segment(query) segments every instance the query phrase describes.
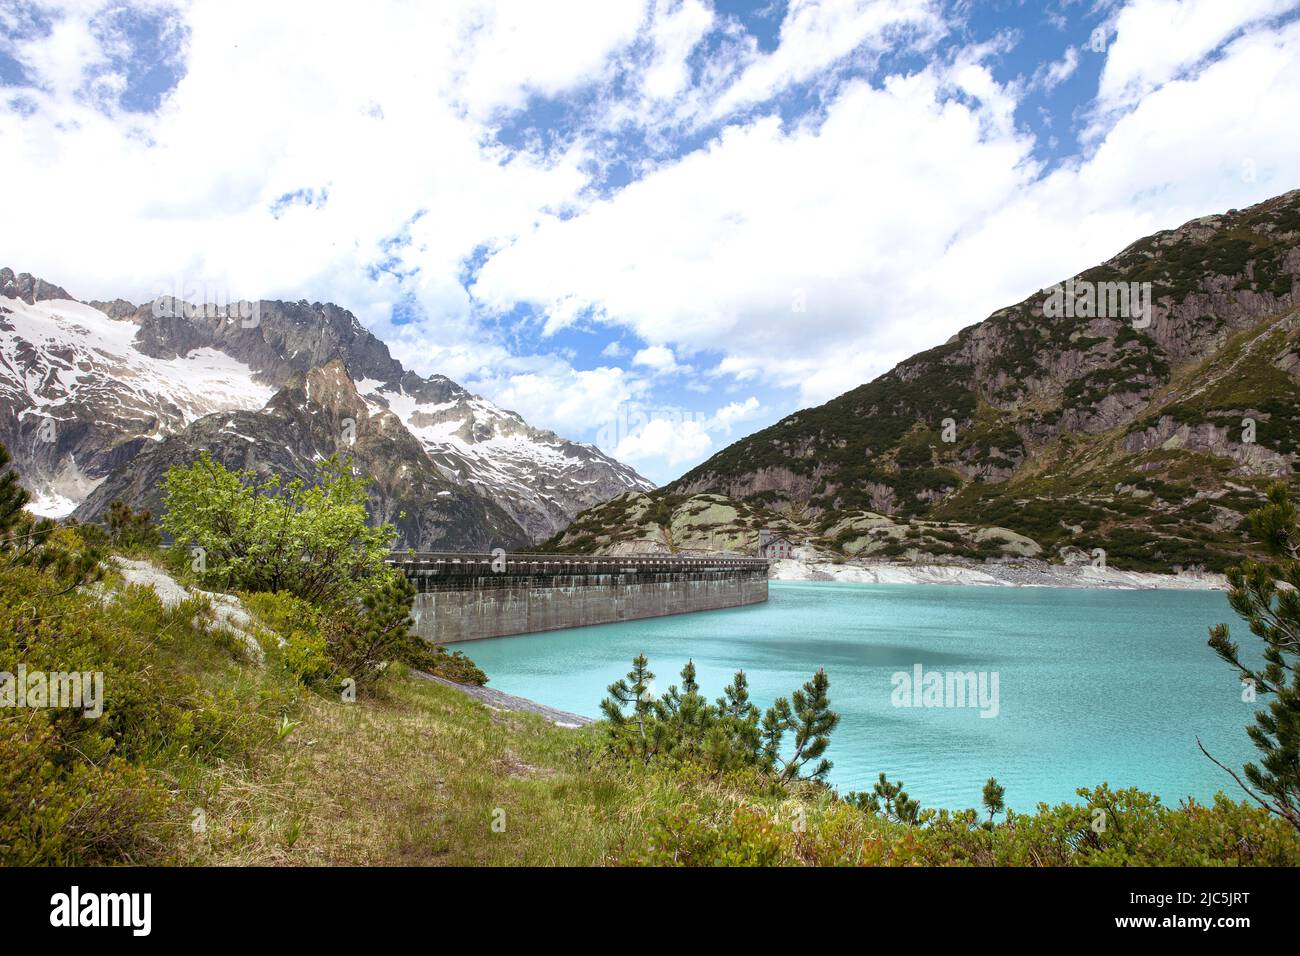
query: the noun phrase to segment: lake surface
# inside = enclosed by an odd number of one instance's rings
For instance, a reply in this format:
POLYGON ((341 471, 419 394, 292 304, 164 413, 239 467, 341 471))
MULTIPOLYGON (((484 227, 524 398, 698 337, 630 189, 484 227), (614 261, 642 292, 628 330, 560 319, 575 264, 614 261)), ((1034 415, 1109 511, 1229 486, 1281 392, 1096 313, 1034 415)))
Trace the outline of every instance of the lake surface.
MULTIPOLYGON (((635 654, 647 654, 659 694, 676 682, 687 659, 694 659, 703 693, 713 700, 739 668, 749 676, 752 698, 762 709, 825 667, 833 706, 843 717, 826 755, 835 763, 829 781, 842 790, 868 789, 882 769, 928 807, 978 806, 982 786, 991 774, 1005 786, 1008 806, 1023 812, 1042 802, 1076 801, 1075 788, 1109 782, 1113 787, 1139 786, 1174 804, 1188 795, 1205 800, 1221 789, 1239 799, 1235 784, 1196 749, 1197 735, 1214 755, 1235 769, 1255 754, 1244 731, 1256 706, 1242 702, 1239 678, 1206 647, 1208 626, 1227 621, 1245 651, 1257 642, 1231 611, 1222 592, 1101 590, 772 582, 768 604, 459 644, 486 671, 494 688, 594 718, 608 684, 625 674, 635 654), (900 675, 915 676, 918 664, 922 676, 973 673, 984 682, 985 706, 897 706, 902 702, 925 705, 925 695, 906 693, 900 675)), ((958 684, 956 680, 945 702, 958 705, 958 684)))

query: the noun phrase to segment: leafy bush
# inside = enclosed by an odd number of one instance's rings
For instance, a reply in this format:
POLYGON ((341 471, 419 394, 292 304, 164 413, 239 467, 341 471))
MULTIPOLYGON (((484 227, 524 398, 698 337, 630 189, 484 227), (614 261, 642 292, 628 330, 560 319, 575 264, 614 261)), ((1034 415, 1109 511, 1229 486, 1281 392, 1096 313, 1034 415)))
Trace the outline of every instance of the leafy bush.
POLYGON ((163 526, 181 549, 200 548, 197 571, 204 582, 231 590, 288 592, 321 605, 361 598, 375 581, 389 576, 385 563, 396 533, 392 525, 368 526, 365 493, 366 479, 352 475, 351 462, 333 457, 318 464, 317 482, 310 486, 297 478, 285 484, 278 475, 259 481, 253 471, 230 472, 204 451, 192 465, 171 467, 165 478, 163 526))
POLYGON ((189 767, 245 758, 273 738, 274 720, 290 703, 276 694, 246 694, 224 687, 210 689, 176 662, 218 652, 210 638, 193 624, 201 604, 191 600, 166 609, 151 588, 124 587, 109 601, 78 586, 101 576, 97 552, 77 528, 61 528, 20 513, 27 497, 9 472, 0 477, 0 666, 6 695, 24 692, 15 679, 19 673, 88 675, 92 691, 76 706, 5 707, 0 713, 0 864, 78 864, 163 862, 178 844, 185 821, 178 819, 168 784, 189 767), (154 771, 167 766, 165 781, 154 771))
POLYGON ((113 755, 96 762, 67 760, 75 751, 46 712, 29 710, 0 719, 0 863, 7 865, 85 865, 150 862, 162 858, 167 850, 168 793, 144 771, 113 755))
POLYGON ((166 610, 152 589, 130 586, 105 605, 80 592, 65 592, 50 573, 27 568, 0 569, 0 673, 66 672, 101 675, 103 714, 94 720, 83 708, 5 709, 0 719, 0 763, 6 783, 0 784, 0 863, 154 862, 175 839, 168 836, 170 797, 147 768, 175 760, 187 764, 244 759, 272 738, 274 720, 289 703, 284 699, 240 696, 230 689, 209 689, 186 671, 160 662, 160 654, 190 658, 194 652, 185 642, 205 640, 191 625, 199 604, 193 600, 166 610))
MULTIPOLYGON (((373 685, 390 661, 417 663, 429 654, 422 640, 410 633, 410 616, 415 590, 400 571, 385 564, 396 532, 391 525, 368 526, 365 493, 367 479, 353 475, 350 460, 330 459, 318 464, 317 484, 309 486, 298 479, 285 483, 277 475, 258 481, 253 471, 230 472, 204 452, 192 465, 174 467, 167 473, 163 525, 181 548, 199 548, 199 579, 241 590, 277 596, 253 600, 265 622, 286 641, 278 654, 285 667, 304 683, 321 685, 353 680, 358 688, 373 685)), ((439 660, 439 666, 463 676, 487 678, 463 657, 439 660)))
POLYGON ((387 663, 398 661, 464 683, 486 684, 487 676, 464 655, 433 646, 410 633, 409 615, 414 589, 401 574, 386 572, 360 602, 322 607, 286 592, 243 594, 243 601, 252 614, 284 643, 269 649, 274 657, 297 681, 312 687, 337 689, 343 680, 352 679, 359 688, 375 683, 387 663))
MULTIPOLYGON (((0 475, 0 562, 9 567, 23 566, 49 572, 63 590, 68 590, 101 577, 100 564, 102 552, 95 541, 85 538, 46 519, 37 519, 24 509, 31 497, 21 486, 16 472, 6 469, 0 475)), ((5 447, 0 444, 0 469, 4 469, 11 459, 5 447)))
POLYGON ((448 651, 445 647, 418 641, 415 647, 404 658, 405 663, 420 670, 457 683, 480 686, 486 685, 489 679, 486 673, 461 651, 448 651))
POLYGON ((1220 794, 1209 807, 1191 800, 1176 808, 1165 807, 1155 796, 1136 789, 1112 790, 1106 785, 1078 791, 1082 804, 1039 805, 1033 814, 1008 813, 1005 822, 982 821, 977 810, 925 812, 925 824, 908 823, 831 795, 803 802, 793 809, 751 799, 727 800, 705 790, 673 809, 658 811, 648 827, 646 848, 627 852, 622 863, 678 865, 954 866, 1208 866, 1229 865, 1294 866, 1300 863, 1300 843, 1284 822, 1247 803, 1235 803, 1220 794))

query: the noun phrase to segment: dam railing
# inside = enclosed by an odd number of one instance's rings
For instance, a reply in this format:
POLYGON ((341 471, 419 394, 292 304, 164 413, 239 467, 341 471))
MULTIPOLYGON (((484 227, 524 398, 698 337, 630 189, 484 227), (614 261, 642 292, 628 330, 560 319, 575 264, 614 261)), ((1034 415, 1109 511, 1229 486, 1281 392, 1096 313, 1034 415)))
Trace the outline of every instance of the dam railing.
POLYGON ((769 563, 766 558, 746 557, 720 557, 660 555, 629 555, 621 556, 493 552, 395 552, 389 559, 389 563, 408 572, 442 575, 466 575, 477 576, 486 573, 561 575, 650 572, 675 573, 706 571, 751 571, 767 568, 769 563))

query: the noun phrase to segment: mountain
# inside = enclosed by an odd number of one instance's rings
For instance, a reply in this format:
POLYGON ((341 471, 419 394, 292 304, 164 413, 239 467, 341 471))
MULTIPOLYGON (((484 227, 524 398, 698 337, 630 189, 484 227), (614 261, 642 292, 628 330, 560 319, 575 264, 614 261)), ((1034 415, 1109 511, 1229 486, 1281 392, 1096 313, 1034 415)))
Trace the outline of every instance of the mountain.
MULTIPOLYGON (((208 446, 223 460, 286 465, 333 447, 337 442, 313 438, 281 447, 240 448, 246 442, 215 422, 267 415, 255 442, 271 439, 279 418, 292 418, 283 396, 335 361, 352 394, 340 399, 401 440, 403 453, 416 448, 423 454, 400 459, 419 474, 411 500, 389 488, 420 522, 403 545, 459 547, 458 537, 437 534, 437 521, 465 541, 519 543, 546 537, 564 526, 581 510, 624 491, 652 489, 650 482, 595 448, 528 425, 521 417, 471 393, 441 375, 421 376, 404 368, 348 311, 332 304, 271 301, 242 303, 225 310, 165 298, 139 307, 125 300, 77 302, 60 286, 0 268, 0 441, 10 448, 42 514, 94 517, 108 504, 109 489, 120 489, 136 507, 155 498, 136 473, 142 461, 159 462, 153 448, 176 436, 167 455, 208 446), (425 510, 424 491, 441 496, 440 509, 425 510), (448 499, 463 503, 453 516, 448 499), (499 510, 515 529, 501 527, 499 510)), ((363 418, 353 414, 356 425, 360 444, 363 418)))
POLYGON ((957 522, 897 519, 866 511, 827 511, 818 516, 783 514, 753 503, 715 494, 627 493, 588 510, 564 531, 543 544, 539 550, 557 553, 635 554, 654 553, 757 553, 762 529, 805 547, 809 557, 836 560, 838 556, 895 558, 907 560, 950 559, 984 560, 1038 558, 1043 550, 1035 541, 1005 528, 957 522))
POLYGON ((191 463, 205 449, 227 468, 313 480, 317 462, 336 454, 351 455, 355 469, 370 476, 368 510, 374 520, 393 522, 403 545, 421 550, 485 550, 520 547, 529 543, 524 531, 505 509, 491 500, 447 478, 433 464, 423 446, 391 411, 371 405, 359 395, 340 359, 294 377, 258 411, 235 410, 206 415, 180 431, 142 449, 128 466, 115 469, 73 512, 76 518, 89 521, 103 514, 115 499, 161 513, 160 483, 171 466, 191 463))
MULTIPOLYGON (((1242 516, 1261 502, 1264 487, 1278 478, 1296 484, 1300 432, 1300 190, 1254 206, 1198 219, 1137 241, 1100 265, 996 313, 873 380, 815 408, 802 410, 724 449, 659 492, 661 500, 710 493, 785 514, 856 553, 863 539, 836 527, 847 514, 891 516, 898 521, 999 526, 1027 536, 1051 559, 1101 548, 1114 565, 1152 570, 1199 566, 1216 570, 1234 562, 1248 545, 1242 516), (1117 282, 1136 294, 1126 310, 1117 282), (1150 309, 1136 307, 1149 293, 1150 309)), ((608 506, 577 520, 599 524, 608 506)))

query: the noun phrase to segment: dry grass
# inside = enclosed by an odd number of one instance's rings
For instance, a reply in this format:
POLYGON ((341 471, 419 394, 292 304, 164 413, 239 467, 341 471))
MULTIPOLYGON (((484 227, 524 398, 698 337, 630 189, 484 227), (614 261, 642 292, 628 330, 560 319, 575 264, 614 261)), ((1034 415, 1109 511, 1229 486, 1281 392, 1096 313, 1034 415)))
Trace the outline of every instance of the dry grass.
POLYGON ((672 803, 672 787, 648 775, 590 763, 594 731, 557 728, 536 715, 495 712, 447 687, 396 677, 378 697, 347 705, 310 694, 303 700, 297 728, 249 768, 222 767, 193 788, 205 816, 205 832, 197 833, 186 862, 210 865, 420 865, 597 864, 611 861, 636 839, 647 811, 672 803))

